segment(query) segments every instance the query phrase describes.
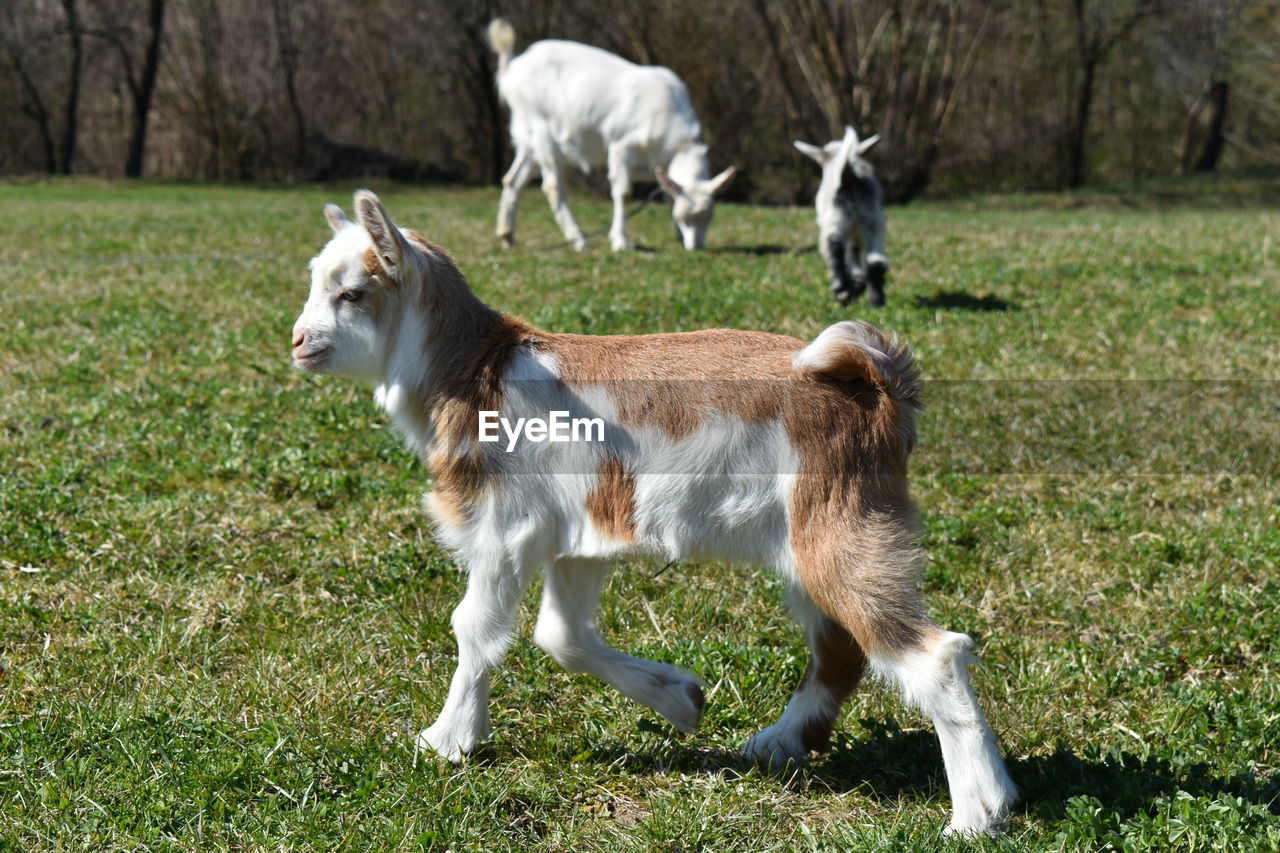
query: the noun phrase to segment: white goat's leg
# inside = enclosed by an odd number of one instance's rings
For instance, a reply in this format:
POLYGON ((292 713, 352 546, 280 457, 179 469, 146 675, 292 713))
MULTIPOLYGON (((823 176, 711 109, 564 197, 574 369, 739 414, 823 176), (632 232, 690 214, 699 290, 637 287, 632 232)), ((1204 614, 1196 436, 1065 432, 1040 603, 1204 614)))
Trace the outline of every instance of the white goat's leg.
POLYGON ((668 720, 679 730, 690 733, 696 730, 705 702, 700 682, 689 673, 672 666, 629 656, 605 645, 595 628, 595 617, 601 590, 607 576, 608 565, 594 561, 562 561, 548 566, 540 613, 534 635, 535 642, 568 671, 589 673, 601 679, 635 701, 648 706, 668 720))
POLYGON ((497 221, 496 234, 507 248, 514 246, 516 222, 519 204, 522 193, 536 167, 536 161, 526 149, 520 149, 517 153, 512 165, 502 180, 502 190, 497 221))
POLYGON ((765 765, 782 765, 789 761, 803 759, 811 751, 824 751, 843 704, 861 680, 867 661, 863 650, 848 632, 824 614, 803 589, 794 589, 791 594, 792 610, 806 630, 810 652, 810 659, 802 680, 778 721, 750 738, 743 746, 743 755, 765 765))
POLYGON ((555 217, 567 240, 575 250, 581 251, 586 248, 586 238, 576 222, 569 208, 562 180, 561 170, 558 164, 545 160, 539 163, 542 173, 542 188, 547 198, 555 217))
POLYGON ((610 231, 610 243, 613 251, 632 249, 634 245, 627 232, 626 219, 626 204, 631 192, 631 182, 627 146, 615 145, 608 150, 608 176, 614 208, 613 222, 610 231))
POLYGON ((970 639, 965 635, 936 629, 923 638, 923 648, 897 653, 872 653, 872 668, 900 685, 907 700, 918 706, 933 721, 940 743, 952 799, 953 817, 946 830, 948 834, 995 834, 1002 830, 1008 814, 1016 798, 1016 790, 1007 773, 993 733, 978 704, 968 674, 970 639))
POLYGON ((501 659, 513 635, 519 601, 527 587, 530 574, 523 567, 499 560, 471 566, 466 594, 452 614, 452 625, 458 642, 458 662, 444 706, 436 722, 418 736, 419 747, 432 749, 451 761, 458 762, 489 734, 489 691, 491 670, 501 659))

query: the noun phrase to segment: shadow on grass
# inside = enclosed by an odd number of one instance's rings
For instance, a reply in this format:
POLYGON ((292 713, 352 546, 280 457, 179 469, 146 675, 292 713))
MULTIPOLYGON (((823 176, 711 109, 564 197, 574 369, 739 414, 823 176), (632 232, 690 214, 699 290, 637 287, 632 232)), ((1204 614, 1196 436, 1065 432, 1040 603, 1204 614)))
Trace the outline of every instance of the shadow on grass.
POLYGON ((782 255, 790 255, 801 254, 816 251, 812 245, 794 246, 787 246, 775 244, 760 244, 758 245, 726 246, 714 247, 708 250, 708 254, 737 254, 757 256, 782 255))
POLYGON ((912 299, 914 307, 950 310, 963 310, 979 312, 1004 312, 1021 310, 1017 304, 990 295, 978 296, 959 291, 938 291, 929 296, 917 296, 912 299))
MULTIPOLYGON (((1280 776, 1259 778, 1247 773, 1231 777, 1215 776, 1207 764, 1178 767, 1165 757, 1142 757, 1116 749, 1094 755, 1080 755, 1066 748, 1050 754, 1007 761, 1007 767, 1020 793, 1020 805, 1015 811, 1049 821, 1064 819, 1070 799, 1084 795, 1096 797, 1102 805, 1125 819, 1148 808, 1154 799, 1184 791, 1196 797, 1236 796, 1280 814, 1280 776)), ((829 753, 811 761, 770 771, 785 787, 803 790, 816 786, 838 792, 856 791, 880 801, 894 801, 904 797, 932 799, 947 795, 946 778, 937 739, 932 730, 902 729, 896 721, 862 719, 863 732, 839 732, 829 753)), ((590 760, 638 774, 681 772, 739 778, 756 768, 734 751, 698 748, 690 741, 671 744, 668 751, 657 753, 631 751, 611 745, 593 751, 590 760)))

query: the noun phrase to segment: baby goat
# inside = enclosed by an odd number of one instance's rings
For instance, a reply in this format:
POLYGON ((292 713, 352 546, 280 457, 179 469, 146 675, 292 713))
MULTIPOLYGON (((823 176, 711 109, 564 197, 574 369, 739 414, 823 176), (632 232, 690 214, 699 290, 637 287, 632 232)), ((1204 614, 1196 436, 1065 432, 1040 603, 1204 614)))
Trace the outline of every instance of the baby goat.
POLYGON ((489 24, 489 41, 498 58, 498 88, 511 111, 511 138, 516 151, 514 162, 504 177, 496 233, 507 246, 513 245, 519 197, 535 170, 541 171, 543 191, 566 238, 577 250, 585 249, 586 239, 569 210, 562 182, 564 165, 574 164, 584 172, 605 164, 615 211, 609 237, 614 251, 634 248, 626 228, 626 203, 633 178, 656 178, 674 200, 673 214, 677 235, 686 249, 702 249, 714 211, 714 196, 728 185, 737 171, 733 166, 711 178, 706 146, 701 143, 701 126, 683 82, 669 68, 637 65, 601 49, 571 41, 545 40, 530 45, 520 56, 514 57, 515 31, 505 20, 496 19, 489 24))
POLYGON ((435 486, 425 501, 440 536, 469 572, 466 592, 451 618, 458 642, 458 665, 440 716, 418 742, 457 762, 489 734, 489 679, 513 635, 519 601, 538 570, 546 581, 533 640, 568 670, 591 673, 687 732, 695 731, 705 704, 700 679, 671 665, 635 658, 608 646, 596 629, 595 614, 611 560, 642 555, 673 562, 725 558, 770 565, 786 582, 791 607, 807 632, 811 658, 805 676, 778 721, 751 737, 742 749, 752 760, 779 764, 825 748, 841 708, 868 668, 895 684, 934 721, 950 785, 954 812, 949 832, 998 832, 1016 794, 968 678, 970 638, 941 629, 926 615, 918 592, 917 514, 908 495, 907 460, 916 438, 918 371, 908 349, 865 323, 831 325, 811 343, 773 334, 728 330, 608 337, 547 333, 489 308, 477 298, 448 254, 413 231, 399 229, 375 195, 357 191, 354 224, 333 204, 325 209, 334 237, 311 262, 311 292, 293 331, 293 362, 305 371, 359 378, 376 385, 376 399, 429 467, 435 486), (481 440, 497 412, 510 423, 568 413, 603 421, 602 441, 541 441, 531 428, 515 443, 481 440))
POLYGON ((833 293, 839 304, 846 305, 857 300, 869 286, 868 302, 872 307, 884 305, 884 285, 889 263, 884 251, 884 233, 883 192, 870 164, 861 156, 879 140, 879 135, 860 141, 853 127, 846 127, 844 139, 832 141, 821 147, 800 141, 794 141, 795 147, 823 167, 823 176, 815 199, 819 232, 819 249, 828 266, 833 293))

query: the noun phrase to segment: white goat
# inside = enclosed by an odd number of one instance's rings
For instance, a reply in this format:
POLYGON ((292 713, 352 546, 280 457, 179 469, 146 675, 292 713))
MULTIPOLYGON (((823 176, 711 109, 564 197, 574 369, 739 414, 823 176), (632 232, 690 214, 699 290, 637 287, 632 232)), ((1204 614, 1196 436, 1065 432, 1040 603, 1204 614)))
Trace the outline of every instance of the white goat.
POLYGON ((489 679, 514 633, 519 602, 537 570, 546 576, 534 641, 568 670, 591 673, 691 733, 705 705, 700 679, 674 666, 636 658, 609 647, 597 632, 594 615, 611 560, 647 556, 664 562, 724 558, 769 564, 785 579, 792 608, 806 629, 811 656, 807 672, 779 720, 747 740, 743 752, 757 761, 780 764, 826 747, 839 710, 870 666, 934 720, 955 808, 949 832, 998 832, 1016 794, 968 679, 970 638, 942 629, 927 616, 918 593, 917 516, 906 488, 919 399, 918 372, 909 350, 865 323, 838 322, 809 343, 774 334, 720 330, 675 334, 605 337, 547 333, 487 307, 474 295, 449 255, 414 232, 397 228, 375 195, 355 193, 356 225, 331 204, 326 211, 335 235, 311 264, 311 292, 293 331, 293 362, 306 371, 360 378, 376 386, 376 398, 431 470, 435 488, 425 501, 439 536, 469 572, 466 594, 452 615, 459 660, 439 719, 419 735, 419 744, 457 762, 489 734, 489 679), (562 415, 602 421, 602 440, 557 441, 546 423, 562 415), (530 424, 515 445, 481 438, 496 414, 511 423, 530 424))
POLYGON ((606 164, 614 210, 609 242, 614 251, 634 248, 626 227, 626 204, 633 180, 655 177, 674 200, 673 214, 678 236, 687 250, 702 248, 714 211, 714 196, 726 187, 737 172, 733 166, 711 178, 706 146, 701 143, 701 127, 684 84, 669 68, 637 65, 601 49, 571 41, 543 40, 532 45, 514 59, 515 32, 509 23, 497 18, 489 25, 489 41, 498 58, 498 88, 511 111, 511 136, 515 151, 514 162, 504 177, 496 233, 507 246, 514 244, 517 209, 521 193, 536 169, 541 171, 543 191, 567 240, 579 251, 585 248, 587 240, 569 210, 563 182, 563 166, 573 163, 585 173, 606 164))
POLYGON ((876 307, 884 305, 884 285, 889 263, 884 250, 885 217, 883 211, 883 192, 870 164, 861 156, 879 140, 878 134, 861 141, 853 127, 846 127, 844 139, 832 141, 821 147, 800 141, 793 142, 797 149, 817 162, 823 168, 823 177, 815 199, 819 232, 819 250, 827 263, 833 295, 843 306, 857 300, 865 289, 869 288, 868 303, 876 307))

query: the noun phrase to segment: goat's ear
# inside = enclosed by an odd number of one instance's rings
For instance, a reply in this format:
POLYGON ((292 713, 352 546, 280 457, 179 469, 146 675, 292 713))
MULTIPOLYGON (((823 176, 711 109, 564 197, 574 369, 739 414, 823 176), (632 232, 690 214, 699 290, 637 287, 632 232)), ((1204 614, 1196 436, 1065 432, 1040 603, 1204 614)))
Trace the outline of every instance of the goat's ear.
POLYGON ((816 162, 823 167, 829 159, 829 155, 824 148, 802 141, 797 140, 792 143, 796 149, 816 162))
POLYGON ((326 219, 330 227, 336 233, 351 223, 342 210, 337 204, 329 203, 325 205, 324 211, 326 219))
POLYGON ((674 198, 679 197, 685 194, 684 189, 670 177, 664 168, 660 167, 656 167, 654 171, 656 179, 661 187, 674 198))
POLYGON ((856 150, 859 155, 863 154, 870 150, 881 138, 879 134, 875 134, 868 138, 859 142, 856 150))
POLYGON ((724 190, 733 180, 738 172, 736 166, 732 166, 707 181, 706 188, 712 195, 717 194, 724 190))
POLYGON ((392 221, 386 209, 375 194, 367 190, 357 190, 354 196, 354 206, 357 217, 372 239, 374 249, 380 264, 389 277, 395 279, 404 266, 409 247, 403 236, 392 221))

